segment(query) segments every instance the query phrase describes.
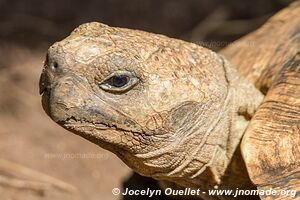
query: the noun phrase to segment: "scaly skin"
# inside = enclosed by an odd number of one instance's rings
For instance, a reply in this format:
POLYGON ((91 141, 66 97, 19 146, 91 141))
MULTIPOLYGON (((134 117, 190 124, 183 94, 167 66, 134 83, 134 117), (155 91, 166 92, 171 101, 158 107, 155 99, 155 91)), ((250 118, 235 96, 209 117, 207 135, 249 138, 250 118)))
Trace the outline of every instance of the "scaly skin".
MULTIPOLYGON (((68 37, 50 47, 47 56, 40 83, 43 105, 44 109, 52 119, 63 127, 85 138, 114 153, 135 171, 143 175, 147 176, 183 187, 193 187, 205 190, 217 186, 221 188, 252 188, 246 170, 240 170, 245 166, 239 154, 239 144, 249 121, 262 100, 263 96, 253 85, 238 74, 234 68, 224 58, 213 52, 198 45, 150 33, 120 28, 115 28, 99 23, 88 23, 80 26, 68 37), (128 89, 120 91, 115 88, 107 87, 107 79, 116 74, 126 74, 134 81, 128 83, 128 89)), ((224 197, 209 196, 201 195, 205 199, 230 199, 230 196, 224 197)))
POLYGON ((300 19, 299 15, 300 11, 300 1, 294 1, 290 6, 277 13, 268 20, 261 28, 237 41, 235 45, 231 45, 221 51, 231 62, 236 65, 238 72, 244 76, 249 80, 261 91, 266 94, 264 99, 251 121, 243 138, 241 145, 241 150, 251 181, 257 186, 258 190, 266 190, 275 189, 279 192, 283 190, 290 191, 294 190, 294 195, 261 195, 260 198, 266 200, 291 200, 300 199, 300 19))

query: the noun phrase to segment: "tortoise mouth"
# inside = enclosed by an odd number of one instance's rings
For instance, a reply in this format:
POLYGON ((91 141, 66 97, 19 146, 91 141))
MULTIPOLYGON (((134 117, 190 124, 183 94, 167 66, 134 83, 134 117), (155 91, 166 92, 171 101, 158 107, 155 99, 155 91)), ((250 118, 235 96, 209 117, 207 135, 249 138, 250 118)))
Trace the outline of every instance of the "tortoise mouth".
POLYGON ((132 136, 132 139, 135 139, 134 134, 141 134, 138 132, 136 132, 122 128, 114 124, 108 124, 100 122, 94 122, 90 120, 84 119, 77 119, 73 116, 63 120, 57 121, 55 122, 65 129, 77 135, 82 137, 99 146, 114 153, 119 156, 121 152, 125 153, 126 152, 130 155, 136 154, 136 151, 132 149, 128 148, 127 143, 124 143, 121 138, 126 135, 128 136, 132 136))
POLYGON ((90 130, 93 129, 102 131, 108 130, 122 132, 128 132, 138 134, 142 134, 141 132, 132 130, 128 127, 120 127, 118 124, 101 122, 97 122, 90 120, 84 119, 86 118, 78 119, 73 116, 67 118, 64 120, 60 120, 55 122, 64 128, 72 132, 74 131, 79 132, 77 131, 85 133, 86 130, 90 130))
POLYGON ((107 124, 98 122, 93 122, 89 120, 83 119, 77 119, 74 117, 70 117, 63 121, 61 120, 56 122, 60 125, 65 128, 69 130, 76 130, 79 128, 94 128, 100 130, 106 130, 112 128, 112 127, 107 124))

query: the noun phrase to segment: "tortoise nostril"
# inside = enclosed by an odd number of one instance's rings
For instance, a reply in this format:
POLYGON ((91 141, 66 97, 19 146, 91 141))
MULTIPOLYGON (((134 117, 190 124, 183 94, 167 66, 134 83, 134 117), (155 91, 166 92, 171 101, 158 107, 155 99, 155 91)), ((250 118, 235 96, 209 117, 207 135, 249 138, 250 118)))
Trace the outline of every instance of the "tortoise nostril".
POLYGON ((54 62, 53 66, 54 68, 58 68, 58 63, 56 62, 54 62))
POLYGON ((56 71, 57 70, 59 66, 57 62, 54 62, 50 64, 50 68, 54 71, 56 71))

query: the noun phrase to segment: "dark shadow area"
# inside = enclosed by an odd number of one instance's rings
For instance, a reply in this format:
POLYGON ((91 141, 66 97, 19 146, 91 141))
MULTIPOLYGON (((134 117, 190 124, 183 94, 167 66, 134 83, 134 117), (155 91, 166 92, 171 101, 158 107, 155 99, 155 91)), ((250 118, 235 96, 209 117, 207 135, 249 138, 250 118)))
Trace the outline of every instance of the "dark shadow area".
POLYGON ((239 0, 188 0, 184 1, 180 0, 91 0, 84 1, 76 0, 66 0, 62 1, 56 0, 50 1, 30 0, 26 1, 14 0, 0 0, 0 40, 10 41, 16 43, 32 47, 38 47, 42 45, 48 46, 52 43, 65 37, 76 27, 81 24, 86 22, 97 21, 113 26, 117 26, 143 30, 167 35, 172 37, 181 38, 188 40, 201 41, 219 40, 224 42, 223 46, 228 42, 232 41, 253 30, 259 26, 273 13, 286 6, 288 1, 282 0, 255 0, 251 1, 239 0))
MULTIPOLYGON (((126 188, 130 190, 139 190, 139 191, 143 190, 147 190, 148 188, 152 191, 156 190, 160 190, 158 183, 156 180, 146 177, 144 177, 136 173, 133 173, 128 179, 124 181, 123 186, 123 190, 124 192, 126 188)), ((149 200, 147 199, 156 200, 172 200, 171 198, 163 194, 163 192, 162 191, 162 195, 157 196, 153 195, 152 197, 139 195, 137 196, 130 195, 126 195, 122 196, 121 200, 149 200)))

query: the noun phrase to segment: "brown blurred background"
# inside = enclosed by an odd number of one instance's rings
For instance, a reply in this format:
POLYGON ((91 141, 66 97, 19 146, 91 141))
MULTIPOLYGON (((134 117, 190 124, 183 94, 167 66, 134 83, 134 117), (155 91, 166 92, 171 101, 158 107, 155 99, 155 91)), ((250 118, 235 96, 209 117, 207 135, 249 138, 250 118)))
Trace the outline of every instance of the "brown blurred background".
POLYGON ((116 187, 121 188, 125 187, 138 188, 157 187, 155 181, 132 174, 131 170, 112 154, 83 139, 64 130, 52 122, 44 113, 40 104, 40 97, 38 93, 38 82, 46 50, 52 43, 65 37, 76 27, 84 22, 97 21, 110 25, 145 30, 203 44, 214 50, 218 50, 229 43, 258 28, 272 15, 280 9, 288 5, 290 1, 286 0, 156 0, 89 0, 85 1, 73 0, 54 0, 50 1, 34 0, 0 0, 0 200, 19 200, 51 199, 64 200, 69 199, 80 200, 84 199, 95 200, 134 199, 130 197, 113 196, 111 190, 116 187))

